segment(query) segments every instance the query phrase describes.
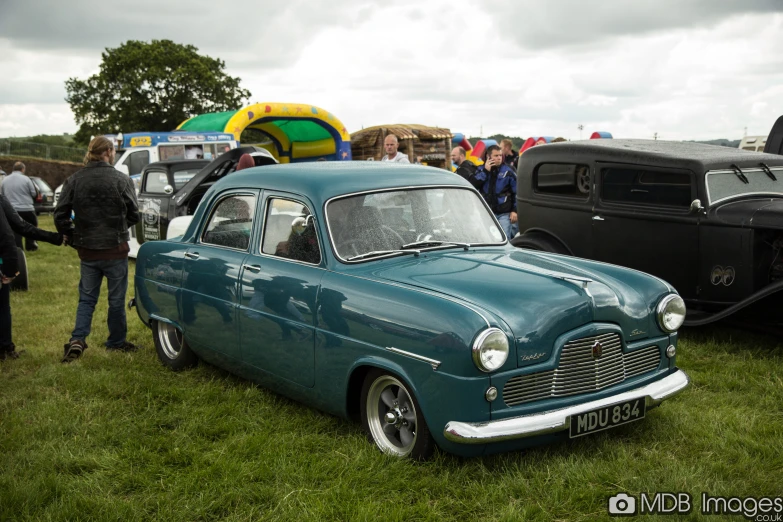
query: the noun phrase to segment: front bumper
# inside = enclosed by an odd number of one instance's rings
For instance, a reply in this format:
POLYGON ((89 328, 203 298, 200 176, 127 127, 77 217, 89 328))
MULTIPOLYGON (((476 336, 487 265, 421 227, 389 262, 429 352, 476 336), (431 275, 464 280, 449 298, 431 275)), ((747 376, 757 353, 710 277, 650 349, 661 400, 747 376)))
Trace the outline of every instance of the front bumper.
POLYGON ((444 429, 444 435, 449 441, 465 444, 481 444, 543 435, 569 429, 572 416, 589 411, 627 401, 644 398, 647 410, 682 391, 689 385, 690 379, 684 371, 677 369, 675 372, 662 379, 639 388, 601 399, 560 409, 493 421, 473 423, 454 421, 448 422, 444 429))

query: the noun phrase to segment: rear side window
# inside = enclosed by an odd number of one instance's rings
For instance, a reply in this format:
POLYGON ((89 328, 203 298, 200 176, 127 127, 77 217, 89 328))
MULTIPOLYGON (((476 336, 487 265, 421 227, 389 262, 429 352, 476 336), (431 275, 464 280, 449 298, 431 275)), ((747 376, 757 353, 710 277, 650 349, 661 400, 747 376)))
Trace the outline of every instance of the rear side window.
POLYGON ((241 250, 246 250, 249 244, 256 201, 255 197, 250 195, 236 195, 227 197, 219 201, 214 210, 202 238, 203 243, 241 250))
POLYGON ((603 201, 631 204, 638 204, 656 206, 662 206, 688 209, 692 200, 691 183, 691 177, 688 173, 650 170, 638 168, 606 168, 601 171, 602 180, 601 197, 603 201))
POLYGON ((592 183, 589 166, 580 164, 543 163, 536 168, 534 179, 534 188, 536 192, 546 194, 586 199, 590 192, 592 183))

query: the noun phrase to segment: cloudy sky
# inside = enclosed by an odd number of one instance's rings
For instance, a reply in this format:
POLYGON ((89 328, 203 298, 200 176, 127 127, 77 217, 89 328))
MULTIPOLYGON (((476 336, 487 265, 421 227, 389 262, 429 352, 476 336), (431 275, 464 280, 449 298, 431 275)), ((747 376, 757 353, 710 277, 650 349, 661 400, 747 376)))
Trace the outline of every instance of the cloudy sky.
POLYGON ((552 135, 575 139, 594 130, 610 131, 616 137, 681 139, 741 138, 746 128, 749 135, 767 134, 776 118, 783 114, 783 0, 562 0, 549 2, 521 0, 399 0, 391 2, 351 0, 225 1, 136 0, 130 3, 46 0, 0 0, 0 137, 73 132, 78 130, 65 98, 64 82, 70 77, 85 78, 98 71, 101 52, 129 40, 167 39, 196 46, 204 54, 225 60, 227 74, 240 77, 252 96, 249 102, 301 102, 325 108, 341 119, 349 131, 385 123, 418 123, 446 127, 465 134, 552 135))

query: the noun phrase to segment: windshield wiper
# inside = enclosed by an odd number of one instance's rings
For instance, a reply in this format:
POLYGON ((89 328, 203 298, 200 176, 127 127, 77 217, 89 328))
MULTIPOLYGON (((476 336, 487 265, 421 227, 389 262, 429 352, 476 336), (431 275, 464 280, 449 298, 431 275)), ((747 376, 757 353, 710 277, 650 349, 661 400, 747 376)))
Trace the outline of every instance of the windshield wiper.
POLYGON ((401 249, 407 249, 411 247, 415 247, 438 246, 442 245, 459 246, 465 250, 467 250, 472 246, 468 243, 448 241, 431 240, 422 240, 402 245, 401 249))
POLYGON ((734 171, 736 175, 743 183, 748 184, 749 184, 749 181, 742 171, 737 165, 733 164, 729 165, 734 171))
POLYGON ((774 181, 777 181, 777 179, 775 175, 774 175, 769 167, 769 166, 762 162, 760 165, 762 169, 766 174, 766 175, 774 181))
POLYGON ((413 254, 416 256, 420 255, 420 250, 380 250, 378 251, 374 251, 368 252, 347 258, 347 262, 348 261, 356 260, 370 257, 374 257, 384 255, 395 253, 406 254, 413 254))

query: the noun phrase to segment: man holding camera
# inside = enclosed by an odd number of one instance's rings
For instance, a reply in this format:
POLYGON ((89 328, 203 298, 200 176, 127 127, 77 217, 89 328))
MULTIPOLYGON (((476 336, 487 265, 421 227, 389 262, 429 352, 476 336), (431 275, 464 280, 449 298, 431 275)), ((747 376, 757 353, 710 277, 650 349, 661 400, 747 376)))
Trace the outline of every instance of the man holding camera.
POLYGON ((504 157, 500 147, 493 145, 487 148, 485 163, 477 169, 471 180, 475 180, 477 188, 482 194, 501 225, 509 240, 513 238, 518 231, 516 207, 517 179, 514 170, 504 163, 504 157))

